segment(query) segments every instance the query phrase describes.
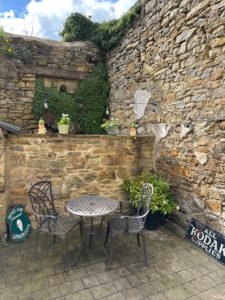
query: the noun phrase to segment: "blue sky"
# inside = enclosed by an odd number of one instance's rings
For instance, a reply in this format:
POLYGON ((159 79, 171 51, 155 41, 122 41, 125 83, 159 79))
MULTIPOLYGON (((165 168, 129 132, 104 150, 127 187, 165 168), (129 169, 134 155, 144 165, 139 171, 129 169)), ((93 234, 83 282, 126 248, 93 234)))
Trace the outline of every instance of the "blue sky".
POLYGON ((64 20, 73 12, 79 12, 87 16, 91 15, 94 21, 103 21, 119 17, 131 7, 137 0, 0 0, 0 26, 2 26, 6 32, 31 36, 36 36, 55 40, 60 39, 59 32, 62 31, 64 20))
POLYGON ((5 12, 10 11, 10 9, 14 10, 16 16, 19 16, 20 13, 24 11, 24 9, 28 3, 30 1, 24 0, 0 0, 0 12, 5 12))

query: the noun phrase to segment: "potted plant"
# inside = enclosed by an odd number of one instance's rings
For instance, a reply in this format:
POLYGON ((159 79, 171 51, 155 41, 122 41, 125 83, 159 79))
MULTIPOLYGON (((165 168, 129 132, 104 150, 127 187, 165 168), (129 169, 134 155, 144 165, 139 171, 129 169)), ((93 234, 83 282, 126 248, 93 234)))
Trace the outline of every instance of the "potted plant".
POLYGON ((60 134, 68 134, 69 132, 69 128, 71 120, 68 114, 62 114, 62 116, 58 122, 57 122, 59 133, 60 134))
POLYGON ((131 180, 127 179, 123 181, 123 189, 130 194, 130 200, 134 208, 137 208, 141 197, 141 188, 143 185, 143 183, 150 183, 154 186, 154 191, 152 199, 150 206, 150 211, 147 217, 146 224, 145 228, 151 230, 157 229, 160 224, 163 216, 171 214, 177 207, 174 196, 170 188, 168 181, 162 177, 156 174, 145 172, 131 180))
POLYGON ((118 123, 118 119, 117 119, 112 118, 107 120, 101 125, 101 128, 104 128, 106 130, 107 134, 111 135, 115 135, 118 134, 118 129, 119 125, 118 123))
POLYGON ((137 129, 138 125, 136 122, 132 122, 130 126, 130 130, 129 135, 135 137, 137 133, 137 129))

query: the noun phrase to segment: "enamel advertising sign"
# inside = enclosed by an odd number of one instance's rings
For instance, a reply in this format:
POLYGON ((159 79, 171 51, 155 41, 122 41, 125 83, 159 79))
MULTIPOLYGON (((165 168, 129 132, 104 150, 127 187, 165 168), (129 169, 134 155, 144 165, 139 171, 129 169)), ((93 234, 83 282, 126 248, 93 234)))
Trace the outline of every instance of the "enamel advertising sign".
POLYGON ((223 235, 207 226, 200 223, 194 219, 192 219, 188 230, 186 234, 186 238, 191 242, 197 246, 199 248, 223 264, 225 264, 225 238, 223 235))

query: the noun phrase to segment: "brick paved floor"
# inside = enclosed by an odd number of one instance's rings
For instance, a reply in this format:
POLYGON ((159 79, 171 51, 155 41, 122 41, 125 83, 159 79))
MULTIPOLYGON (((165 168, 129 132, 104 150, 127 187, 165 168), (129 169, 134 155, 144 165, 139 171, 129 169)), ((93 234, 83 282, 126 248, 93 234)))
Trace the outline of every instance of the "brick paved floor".
MULTIPOLYGON (((115 245, 115 254, 111 271, 105 271, 105 252, 103 246, 103 236, 95 236, 92 248, 85 251, 81 255, 75 268, 70 268, 67 274, 63 273, 62 252, 62 245, 60 239, 53 246, 52 238, 45 234, 41 234, 38 256, 34 251, 34 232, 26 241, 16 244, 6 244, 0 242, 0 300, 17 299, 39 299, 90 300, 97 299, 120 300, 127 299, 132 300, 141 299, 164 300, 221 300, 225 299, 225 267, 194 247, 190 243, 179 237, 164 227, 156 231, 148 231, 147 236, 150 267, 143 267, 143 248, 138 248, 135 236, 124 239, 118 239, 115 245)), ((73 246, 78 242, 78 232, 74 231, 70 237, 68 258, 72 260, 74 252, 73 246)))

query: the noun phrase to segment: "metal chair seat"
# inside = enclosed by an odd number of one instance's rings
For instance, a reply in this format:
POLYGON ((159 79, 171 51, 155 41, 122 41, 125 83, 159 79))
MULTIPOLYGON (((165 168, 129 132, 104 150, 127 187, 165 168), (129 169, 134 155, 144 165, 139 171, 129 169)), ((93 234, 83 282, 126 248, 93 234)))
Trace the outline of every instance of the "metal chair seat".
POLYGON ((122 217, 118 216, 119 217, 111 218, 113 219, 109 220, 110 226, 109 224, 112 234, 119 234, 126 233, 126 232, 130 234, 136 234, 140 232, 140 230, 142 230, 144 226, 144 222, 142 219, 138 219, 122 217))
POLYGON ((61 236, 61 235, 65 235, 70 231, 76 226, 80 223, 80 219, 70 216, 59 215, 54 218, 48 218, 45 222, 44 221, 40 227, 40 230, 43 231, 48 232, 52 235, 61 236))

